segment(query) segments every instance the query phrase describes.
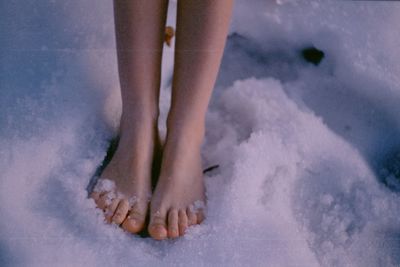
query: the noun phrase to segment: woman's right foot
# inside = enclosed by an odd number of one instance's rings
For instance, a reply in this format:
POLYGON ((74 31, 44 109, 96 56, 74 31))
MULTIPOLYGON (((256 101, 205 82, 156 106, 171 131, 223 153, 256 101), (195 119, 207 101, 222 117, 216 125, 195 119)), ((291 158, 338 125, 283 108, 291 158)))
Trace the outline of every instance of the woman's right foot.
POLYGON ((98 207, 104 211, 104 215, 107 222, 120 225, 127 231, 133 233, 139 233, 144 227, 151 195, 152 179, 152 169, 156 166, 161 154, 161 147, 158 135, 156 119, 139 119, 135 118, 127 123, 121 123, 121 134, 117 149, 112 159, 103 171, 95 188, 91 195, 98 207))

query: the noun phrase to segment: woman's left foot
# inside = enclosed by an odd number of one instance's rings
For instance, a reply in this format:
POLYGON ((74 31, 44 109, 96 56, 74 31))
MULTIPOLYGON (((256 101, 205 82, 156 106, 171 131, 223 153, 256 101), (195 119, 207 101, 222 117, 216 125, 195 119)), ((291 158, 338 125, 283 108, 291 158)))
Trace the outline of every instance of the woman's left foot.
POLYGON ((186 135, 186 138, 168 137, 164 149, 160 176, 154 193, 151 201, 150 214, 150 223, 148 227, 149 234, 155 239, 160 240, 168 238, 175 238, 183 235, 189 226, 201 223, 204 219, 205 203, 205 192, 203 178, 201 159, 201 141, 196 141, 196 138, 190 138, 192 135, 186 135))

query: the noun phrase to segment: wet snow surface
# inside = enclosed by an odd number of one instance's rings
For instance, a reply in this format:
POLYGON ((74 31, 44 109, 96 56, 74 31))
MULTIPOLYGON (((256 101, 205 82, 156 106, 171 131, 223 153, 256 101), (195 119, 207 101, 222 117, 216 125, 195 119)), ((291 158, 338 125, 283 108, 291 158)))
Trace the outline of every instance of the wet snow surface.
MULTIPOLYGON (((103 266, 215 265, 236 266, 395 266, 400 265, 400 104, 400 31, 396 27, 400 22, 400 4, 396 2, 367 1, 285 1, 237 0, 229 38, 207 120, 207 133, 203 153, 205 166, 220 165, 207 175, 208 217, 202 225, 191 228, 186 236, 173 241, 158 242, 125 233, 115 226, 105 224, 101 213, 87 197, 87 185, 105 156, 110 139, 115 136, 120 111, 111 1, 2 1, 0 11, 0 204, 0 265, 103 266), (315 61, 315 51, 321 51, 320 62, 315 61), (314 51, 314 61, 304 50, 314 51)), ((164 121, 168 107, 173 50, 165 48, 160 128, 165 131, 164 121)), ((169 23, 173 25, 176 2, 171 1, 169 23)))

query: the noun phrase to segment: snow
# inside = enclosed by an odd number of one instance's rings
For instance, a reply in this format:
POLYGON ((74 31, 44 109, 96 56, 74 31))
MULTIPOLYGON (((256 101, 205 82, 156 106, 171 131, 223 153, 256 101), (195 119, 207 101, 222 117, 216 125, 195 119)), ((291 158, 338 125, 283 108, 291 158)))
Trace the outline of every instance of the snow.
MULTIPOLYGON (((206 178, 207 198, 207 217, 203 224, 191 228, 185 237, 161 242, 127 234, 114 225, 105 224, 101 213, 87 196, 86 188, 105 155, 110 139, 115 136, 121 107, 114 44, 112 5, 110 1, 50 1, 30 2, 15 0, 1 3, 0 14, 0 127, 0 265, 5 266, 120 266, 155 266, 166 265, 189 266, 398 266, 400 262, 399 238, 400 234, 399 161, 400 135, 400 77, 400 33, 394 26, 400 23, 400 6, 396 2, 358 1, 237 0, 229 36, 219 76, 207 117, 207 130, 203 153, 205 167, 219 164, 206 178), (324 57, 318 66, 302 59, 301 50, 314 47, 324 52, 324 57)), ((165 47, 164 53, 160 127, 165 133, 165 118, 169 103, 169 84, 173 61, 173 49, 165 47)), ((176 1, 171 1, 167 25, 173 25, 175 21, 176 1)))

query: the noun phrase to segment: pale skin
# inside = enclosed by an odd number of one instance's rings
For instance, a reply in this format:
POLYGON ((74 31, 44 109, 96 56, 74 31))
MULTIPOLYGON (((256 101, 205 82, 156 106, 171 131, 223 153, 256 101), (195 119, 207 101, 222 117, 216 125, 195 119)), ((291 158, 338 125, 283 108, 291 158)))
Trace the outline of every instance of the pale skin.
POLYGON ((146 227, 146 215, 151 219, 147 226, 150 236, 158 240, 182 236, 189 226, 201 223, 204 218, 204 210, 192 208, 200 201, 205 201, 205 192, 203 180, 201 157, 201 146, 205 131, 205 116, 220 64, 227 36, 233 4, 233 0, 178 0, 178 7, 175 49, 175 61, 172 88, 172 99, 167 121, 167 135, 164 144, 160 142, 157 125, 159 110, 158 106, 161 69, 161 61, 168 0, 146 0, 124 1, 114 0, 114 8, 118 61, 123 109, 120 126, 120 139, 117 150, 112 159, 99 178, 113 180, 116 186, 115 190, 122 194, 107 202, 108 192, 95 192, 91 195, 99 208, 105 211, 106 220, 120 225, 125 230, 132 233, 138 233, 146 227), (157 181, 156 187, 152 193, 151 179, 156 176, 157 181))

